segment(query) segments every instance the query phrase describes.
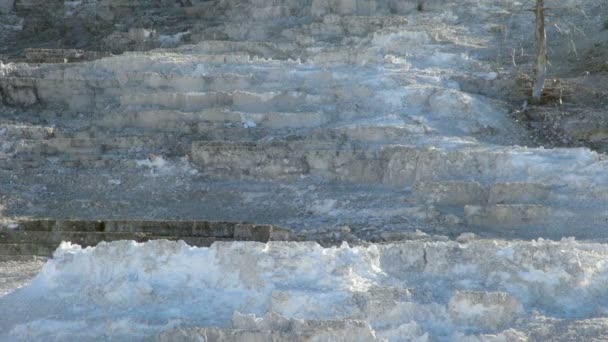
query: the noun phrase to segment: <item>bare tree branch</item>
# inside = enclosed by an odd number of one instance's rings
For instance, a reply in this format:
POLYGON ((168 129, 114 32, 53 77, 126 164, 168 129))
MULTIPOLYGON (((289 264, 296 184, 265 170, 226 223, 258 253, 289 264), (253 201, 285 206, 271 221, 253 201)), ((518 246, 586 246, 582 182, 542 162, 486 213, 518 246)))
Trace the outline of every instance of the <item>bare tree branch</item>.
POLYGON ((547 48, 546 41, 545 18, 545 13, 544 0, 536 0, 536 8, 535 12, 536 18, 536 50, 537 54, 536 71, 536 77, 533 89, 532 96, 534 101, 539 102, 543 91, 547 74, 547 48))

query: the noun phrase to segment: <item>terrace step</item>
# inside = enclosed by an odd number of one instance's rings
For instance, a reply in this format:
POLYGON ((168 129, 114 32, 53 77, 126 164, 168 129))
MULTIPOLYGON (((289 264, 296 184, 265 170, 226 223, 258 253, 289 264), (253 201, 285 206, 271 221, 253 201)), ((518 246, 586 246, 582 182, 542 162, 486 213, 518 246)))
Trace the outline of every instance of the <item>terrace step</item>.
POLYGON ((32 140, 34 139, 39 140, 43 140, 52 138, 56 136, 57 130, 53 127, 37 125, 23 124, 4 123, 0 123, 0 137, 13 140, 22 139, 32 140))
POLYGON ((291 44, 286 44, 264 41, 242 41, 220 40, 205 40, 192 45, 188 45, 179 47, 174 50, 176 52, 198 55, 197 54, 209 55, 213 54, 222 55, 238 53, 246 53, 252 56, 257 56, 267 58, 275 58, 295 49, 295 47, 291 44))
POLYGON ((48 232, 86 232, 109 233, 154 233, 154 235, 176 235, 210 237, 229 237, 240 238, 256 236, 270 238, 276 234, 289 233, 286 229, 269 225, 260 225, 232 222, 198 221, 179 221, 115 220, 99 221, 81 220, 50 220, 37 219, 35 220, 24 220, 3 224, 2 230, 48 232))
POLYGON ((467 205, 464 207, 466 222, 472 225, 480 226, 507 227, 537 224, 551 217, 552 212, 551 208, 537 204, 498 204, 494 205, 481 206, 477 205, 467 205))
MULTIPOLYGON (((395 185, 413 186, 415 181, 433 181, 454 180, 488 182, 517 182, 550 183, 556 173, 575 172, 600 160, 600 155, 586 151, 553 150, 497 147, 485 148, 463 146, 458 148, 446 149, 412 145, 384 145, 378 148, 335 141, 316 141, 303 143, 303 140, 295 139, 292 141, 254 142, 217 142, 201 141, 192 143, 191 160, 206 173, 256 178, 294 178, 311 175, 320 176, 334 180, 352 182, 378 182, 395 185)), ((493 199, 500 200, 500 189, 496 188, 493 192, 493 199)), ((510 187, 517 187, 516 183, 510 187)))
MULTIPOLYGON (((0 255, 0 262, 34 262, 38 261, 42 262, 42 263, 48 259, 48 256, 44 256, 32 255, 22 254, 24 255, 0 255)), ((38 271, 34 271, 32 275, 33 277, 37 272, 38 271)))
POLYGON ((193 162, 201 167, 206 174, 220 174, 258 178, 291 178, 309 175, 318 175, 327 176, 336 180, 377 182, 381 181, 383 172, 380 168, 384 163, 379 159, 383 156, 377 151, 350 149, 338 149, 335 144, 326 144, 318 143, 307 146, 298 141, 290 142, 255 143, 209 142, 197 142, 193 143, 191 158, 193 162))
MULTIPOLYGON (((138 127, 157 131, 190 133, 203 131, 207 129, 214 130, 226 125, 234 125, 247 128, 258 127, 273 129, 298 128, 314 128, 327 124, 329 120, 326 114, 319 112, 274 112, 252 113, 212 109, 196 112, 188 112, 176 110, 156 110, 121 112, 106 115, 96 123, 101 126, 113 128, 130 127, 138 127)), ((240 136, 240 133, 233 136, 240 136)))
POLYGON ((58 245, 50 244, 51 243, 43 244, 21 243, 0 243, 0 256, 3 256, 10 260, 9 257, 15 256, 26 255, 31 255, 42 256, 47 257, 52 255, 58 245))
POLYGON ((61 161, 82 161, 97 160, 137 154, 145 157, 147 153, 162 151, 167 154, 175 154, 184 155, 189 148, 190 143, 173 134, 143 134, 119 136, 112 136, 97 132, 97 138, 84 137, 90 133, 85 131, 74 134, 60 133, 65 136, 71 135, 84 136, 77 138, 66 137, 37 140, 27 140, 23 139, 15 141, 8 150, 14 157, 23 160, 43 162, 45 158, 55 158, 61 161))
POLYGON ((543 203, 547 201, 551 194, 551 186, 542 183, 530 182, 502 182, 486 184, 480 184, 479 182, 461 181, 444 181, 442 182, 419 182, 414 187, 414 193, 421 201, 438 205, 458 206, 471 205, 502 204, 526 204, 543 203))
POLYGON ((269 111, 289 111, 295 108, 305 111, 317 109, 324 105, 329 105, 333 101, 327 96, 311 95, 300 92, 271 92, 259 93, 239 91, 233 92, 190 92, 186 93, 170 92, 142 93, 126 94, 121 96, 120 102, 123 107, 133 106, 192 111, 196 111, 216 107, 229 107, 235 110, 256 113, 263 113, 269 111))
POLYGON ((194 246, 208 246, 217 241, 256 241, 265 242, 273 240, 289 240, 294 237, 289 230, 269 225, 259 225, 229 222, 189 221, 117 221, 113 220, 101 221, 73 220, 23 220, 0 224, 0 256, 15 256, 26 255, 49 256, 62 241, 68 241, 85 246, 93 246, 103 241, 132 240, 139 242, 159 239, 178 240, 183 240, 194 246))

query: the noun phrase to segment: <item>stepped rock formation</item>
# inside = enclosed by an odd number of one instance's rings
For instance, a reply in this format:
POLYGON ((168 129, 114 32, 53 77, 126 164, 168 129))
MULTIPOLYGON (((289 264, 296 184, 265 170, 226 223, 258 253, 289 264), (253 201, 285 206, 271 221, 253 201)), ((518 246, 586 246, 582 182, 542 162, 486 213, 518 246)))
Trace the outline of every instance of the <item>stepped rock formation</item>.
MULTIPOLYGON (((534 23, 510 1, 311 0, 69 1, 19 0, 0 4, 0 44, 0 185, 0 260, 40 263, 64 240, 92 247, 101 241, 181 239, 201 249, 164 241, 103 243, 89 250, 63 243, 31 285, 0 298, 0 308, 47 299, 37 308, 27 303, 21 311, 0 320, 1 339, 47 339, 108 337, 125 339, 155 336, 160 340, 355 340, 541 340, 575 333, 602 341, 606 330, 604 244, 560 240, 565 237, 594 240, 608 238, 608 161, 603 154, 584 148, 546 148, 534 145, 526 130, 509 116, 512 105, 504 94, 515 78, 493 57, 510 48, 528 48, 517 37, 530 33, 534 23), (153 317, 142 311, 118 317, 111 305, 120 302, 128 307, 169 308, 153 317), (76 306, 92 300, 103 307, 98 315, 88 305, 67 313, 54 295, 76 306), (212 300, 205 312, 189 300, 212 300), (509 38, 495 33, 503 25, 511 30, 509 38), (111 273, 113 255, 125 256, 111 273), (328 247, 344 241, 361 247, 328 247), (47 318, 55 310, 63 311, 57 320, 47 318), (228 240, 259 241, 212 244, 228 240), (553 239, 557 242, 508 240, 553 239), (189 264, 202 274, 190 275, 189 264)), ((0 274, 8 292, 28 279, 7 271, 0 274)))

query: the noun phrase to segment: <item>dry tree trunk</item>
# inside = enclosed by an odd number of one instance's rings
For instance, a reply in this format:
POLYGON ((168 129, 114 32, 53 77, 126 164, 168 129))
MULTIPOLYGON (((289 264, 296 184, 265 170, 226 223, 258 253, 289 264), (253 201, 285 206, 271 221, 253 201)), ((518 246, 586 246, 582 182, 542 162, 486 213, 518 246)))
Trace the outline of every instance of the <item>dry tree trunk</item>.
POLYGON ((547 48, 546 41, 545 18, 544 0, 536 0, 536 6, 535 10, 536 18, 536 50, 537 54, 536 71, 536 79, 533 88, 532 96, 534 101, 540 102, 542 91, 543 91, 547 74, 547 48))

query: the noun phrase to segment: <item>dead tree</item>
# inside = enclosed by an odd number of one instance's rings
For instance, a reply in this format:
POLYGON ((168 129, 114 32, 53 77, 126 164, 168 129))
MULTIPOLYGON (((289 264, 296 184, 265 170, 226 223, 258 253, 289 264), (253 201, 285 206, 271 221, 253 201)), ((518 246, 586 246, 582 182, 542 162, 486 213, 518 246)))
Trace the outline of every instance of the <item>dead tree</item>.
POLYGON ((535 12, 536 20, 536 72, 532 95, 533 100, 540 103, 541 96, 544 88, 547 75, 547 46, 546 41, 545 18, 545 13, 544 0, 536 0, 535 12))

